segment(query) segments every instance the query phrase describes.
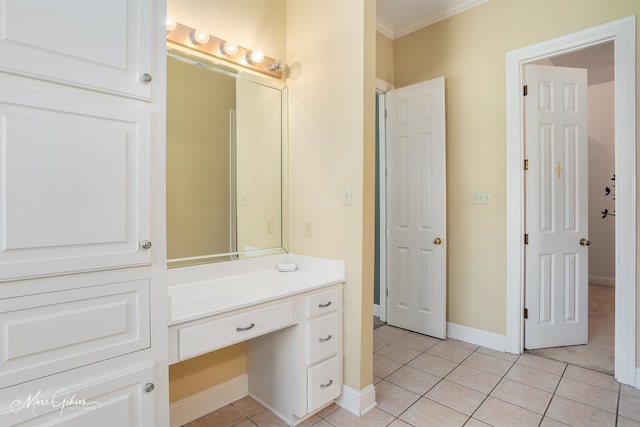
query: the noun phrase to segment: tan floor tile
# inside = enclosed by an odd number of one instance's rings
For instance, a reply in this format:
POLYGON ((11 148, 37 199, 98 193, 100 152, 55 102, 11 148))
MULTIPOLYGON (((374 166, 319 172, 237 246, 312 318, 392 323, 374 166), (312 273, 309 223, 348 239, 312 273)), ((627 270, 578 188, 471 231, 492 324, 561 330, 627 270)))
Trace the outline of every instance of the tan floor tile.
POLYGON ((317 415, 322 418, 326 417, 327 416, 331 413, 339 409, 341 407, 334 403, 333 403, 317 412, 317 415))
POLYGON ((638 398, 626 395, 622 394, 624 395, 620 395, 619 410, 619 415, 637 422, 640 422, 640 398, 638 398))
POLYGON ((519 357, 519 355, 508 353, 485 347, 480 347, 475 351, 477 352, 485 354, 505 360, 512 362, 516 362, 519 357))
POLYGON ((611 427, 615 426, 616 418, 615 414, 578 402, 566 398, 561 396, 555 395, 553 398, 545 416, 570 425, 582 427, 611 427))
POLYGON ((542 415, 533 412, 492 397, 488 397, 476 412, 473 417, 491 425, 495 427, 511 427, 515 426, 522 427, 537 427, 542 419, 542 415))
POLYGON ((426 353, 424 353, 417 357, 407 364, 410 366, 423 371, 440 377, 444 377, 456 367, 457 363, 426 353))
POLYGON ((244 416, 250 417, 255 414, 265 409, 265 407, 250 396, 247 396, 243 398, 236 401, 232 403, 232 406, 241 412, 244 416))
POLYGON ((339 427, 381 427, 386 426, 393 421, 394 417, 377 408, 373 409, 361 417, 355 415, 342 408, 340 408, 324 418, 334 426, 339 427))
POLYGON ((620 385, 613 376, 572 365, 568 365, 563 376, 567 377, 589 384, 610 390, 615 392, 619 392, 620 385))
POLYGON ((437 344, 429 349, 428 348, 427 353, 450 360, 454 362, 460 363, 472 353, 473 353, 473 350, 451 344, 445 341, 437 344))
MULTIPOLYGON (((318 415, 313 415, 313 416, 307 419, 301 423, 296 425, 296 427, 310 427, 312 426, 319 427, 319 422, 322 421, 326 423, 326 421, 322 420, 318 415)), ((329 426, 330 424, 327 423, 329 426)))
POLYGON ((473 352, 468 358, 464 360, 463 365, 472 367, 496 375, 503 377, 513 364, 514 363, 478 352, 473 352))
POLYGON ((384 378, 395 371, 400 368, 403 364, 381 356, 374 354, 373 357, 373 375, 380 378, 384 378))
POLYGON ((490 425, 478 420, 474 418, 470 418, 464 426, 465 427, 491 427, 490 425))
POLYGON ((249 419, 258 426, 261 427, 287 427, 287 424, 279 418, 271 411, 266 410, 257 413, 249 419))
POLYGON ((452 409, 426 398, 421 398, 398 418, 416 427, 458 427, 463 426, 469 417, 452 409))
POLYGON ((375 354, 395 361, 403 364, 407 363, 422 353, 422 351, 409 347, 401 345, 397 343, 390 344, 382 348, 375 352, 375 354))
POLYGON ((527 353, 523 353, 520 357, 516 363, 540 370, 544 371, 549 372, 556 375, 562 375, 567 365, 566 363, 556 361, 527 353))
POLYGON ((399 419, 395 419, 388 427, 412 427, 411 425, 399 419))
POLYGON ((547 417, 544 417, 540 425, 540 427, 566 427, 568 426, 571 427, 567 424, 565 424, 547 417))
POLYGON ((187 427, 204 427, 215 426, 226 427, 231 426, 240 422, 246 418, 239 410, 230 405, 227 405, 215 411, 189 423, 184 426, 187 427))
POLYGON ((478 345, 451 338, 447 338, 445 342, 452 345, 464 348, 470 350, 474 351, 480 347, 478 345))
MULTIPOLYGON (((317 422, 311 425, 314 427, 335 427, 324 419, 322 419, 317 422)), ((297 425, 296 427, 298 427, 297 425)))
POLYGON ((516 363, 504 377, 548 392, 554 392, 561 378, 561 376, 542 371, 523 365, 516 363))
POLYGON ((376 376, 374 376, 373 379, 373 383, 374 385, 383 379, 376 376))
POLYGON ((374 335, 373 338, 373 350, 374 352, 384 347, 389 344, 389 341, 385 340, 374 335))
POLYGON ((234 424, 233 427, 255 427, 258 426, 249 419, 246 419, 238 424, 234 424))
POLYGON ((443 379, 424 396, 428 398, 455 410, 467 415, 472 415, 486 397, 487 395, 463 386, 443 379))
POLYGON ((441 378, 410 366, 405 365, 387 377, 386 380, 390 382, 420 395, 424 395, 430 389, 441 380, 441 378))
POLYGON ((619 416, 618 419, 617 423, 617 427, 640 427, 640 422, 638 422, 619 416))
POLYGON ((397 417, 417 400, 420 398, 420 395, 409 391, 396 385, 386 381, 382 381, 376 385, 376 400, 378 408, 388 413, 397 417))
POLYGON ((442 341, 442 340, 428 336, 412 332, 411 332, 398 340, 398 343, 421 351, 425 351, 430 348, 442 341))
POLYGON ((491 391, 501 379, 499 376, 495 375, 473 368, 462 365, 460 365, 445 377, 447 379, 458 384, 465 386, 482 393, 489 394, 491 391))
POLYGON ((563 377, 556 391, 556 395, 562 396, 588 405, 614 413, 616 412, 618 397, 618 393, 588 384, 569 378, 563 377))
POLYGON ((409 333, 409 331, 391 326, 385 325, 377 328, 373 331, 373 336, 384 340, 388 342, 394 342, 398 340, 409 333))
POLYGON ((638 398, 640 398, 640 389, 635 388, 628 385, 621 385, 620 389, 620 393, 623 394, 638 398))
POLYGON ((504 378, 500 382, 492 392, 491 396, 540 414, 544 414, 552 397, 551 393, 541 390, 504 378))

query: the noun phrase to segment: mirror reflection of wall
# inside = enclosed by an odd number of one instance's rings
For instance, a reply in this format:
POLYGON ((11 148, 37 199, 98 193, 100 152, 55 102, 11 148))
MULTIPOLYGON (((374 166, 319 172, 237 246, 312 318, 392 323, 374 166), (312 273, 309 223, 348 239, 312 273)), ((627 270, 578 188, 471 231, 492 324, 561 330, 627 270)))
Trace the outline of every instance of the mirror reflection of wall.
POLYGON ((213 65, 168 57, 167 73, 167 254, 170 268, 282 252, 282 159, 283 115, 281 90, 217 70, 213 65))

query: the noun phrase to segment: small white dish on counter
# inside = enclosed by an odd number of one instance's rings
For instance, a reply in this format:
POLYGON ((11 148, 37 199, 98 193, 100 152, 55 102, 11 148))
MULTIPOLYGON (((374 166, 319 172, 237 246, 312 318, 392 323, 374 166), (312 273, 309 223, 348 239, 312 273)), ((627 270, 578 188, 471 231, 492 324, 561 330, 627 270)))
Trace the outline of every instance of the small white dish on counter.
POLYGON ((283 272, 292 272, 296 270, 297 269, 297 265, 296 264, 288 263, 284 263, 282 264, 277 264, 277 267, 278 271, 283 272))

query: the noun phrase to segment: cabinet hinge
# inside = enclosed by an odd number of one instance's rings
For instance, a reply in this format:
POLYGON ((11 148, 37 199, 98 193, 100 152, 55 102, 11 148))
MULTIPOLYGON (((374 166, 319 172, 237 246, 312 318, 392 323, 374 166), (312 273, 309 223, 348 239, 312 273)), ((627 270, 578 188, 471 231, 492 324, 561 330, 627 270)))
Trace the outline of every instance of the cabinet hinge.
POLYGON ((529 168, 528 159, 525 159, 524 162, 524 169, 526 172, 529 168))
POLYGON ((523 88, 523 96, 527 96, 528 94, 528 85, 524 85, 523 88))
POLYGON ((524 308, 523 313, 524 319, 528 319, 528 308, 524 308))
POLYGON ((528 245, 529 241, 529 239, 528 234, 525 234, 524 237, 524 244, 527 245, 528 245))

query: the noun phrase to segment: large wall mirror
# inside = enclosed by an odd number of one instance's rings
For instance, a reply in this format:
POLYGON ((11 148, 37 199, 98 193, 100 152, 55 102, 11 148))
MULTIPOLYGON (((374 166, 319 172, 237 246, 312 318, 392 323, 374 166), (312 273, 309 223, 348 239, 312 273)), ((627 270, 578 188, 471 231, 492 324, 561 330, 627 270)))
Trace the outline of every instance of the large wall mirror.
POLYGON ((203 57, 169 48, 167 63, 167 252, 169 267, 180 267, 284 252, 286 247, 285 191, 286 177, 283 173, 286 153, 287 105, 287 90, 283 83, 232 69, 203 57))

